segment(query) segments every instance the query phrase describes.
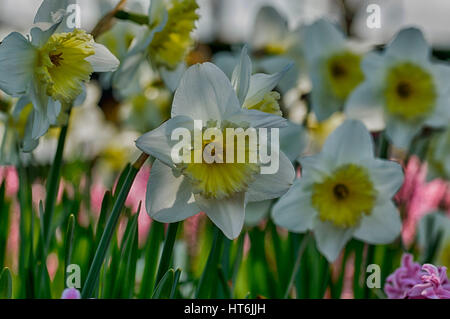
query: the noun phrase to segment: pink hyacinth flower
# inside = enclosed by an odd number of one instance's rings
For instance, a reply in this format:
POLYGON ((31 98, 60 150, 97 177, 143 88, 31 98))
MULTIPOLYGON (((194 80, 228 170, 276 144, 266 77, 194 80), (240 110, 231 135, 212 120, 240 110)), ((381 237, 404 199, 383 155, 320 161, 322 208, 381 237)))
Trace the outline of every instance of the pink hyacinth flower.
POLYGON ((401 266, 392 274, 386 279, 385 291, 389 299, 450 299, 450 284, 446 272, 446 267, 437 267, 430 264, 426 264, 422 266, 418 263, 414 262, 411 254, 404 254, 402 258, 401 266))

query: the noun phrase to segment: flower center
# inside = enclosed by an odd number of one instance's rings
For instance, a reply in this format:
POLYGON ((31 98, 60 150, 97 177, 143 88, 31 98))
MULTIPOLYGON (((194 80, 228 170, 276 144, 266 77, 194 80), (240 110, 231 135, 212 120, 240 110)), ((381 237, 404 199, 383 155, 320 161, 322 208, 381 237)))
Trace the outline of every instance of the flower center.
POLYGON ((82 82, 88 81, 93 70, 91 64, 85 59, 95 53, 93 37, 80 30, 77 29, 69 33, 61 33, 52 35, 46 44, 40 50, 37 65, 37 77, 45 87, 48 95, 52 97, 54 100, 58 100, 64 103, 71 103, 82 91, 82 82))
POLYGON ((196 13, 198 6, 195 0, 172 0, 173 5, 168 11, 168 20, 162 31, 156 33, 150 45, 149 50, 152 62, 158 65, 162 65, 170 69, 174 69, 185 57, 193 41, 190 35, 195 27, 195 21, 200 17, 196 13))
POLYGON ((233 128, 238 127, 231 123, 223 123, 219 128, 215 122, 211 120, 203 130, 204 132, 206 128, 216 127, 221 133, 221 138, 203 138, 201 149, 203 157, 201 163, 195 163, 195 142, 190 154, 191 158, 190 164, 178 164, 181 173, 188 177, 192 184, 195 192, 200 194, 205 197, 220 199, 228 197, 238 192, 245 192, 250 184, 259 172, 259 164, 251 160, 252 149, 249 143, 249 138, 244 136, 246 134, 237 132, 233 138, 233 144, 228 138, 226 128, 233 128), (231 162, 227 156, 228 151, 233 153, 234 157, 231 162), (239 153, 244 155, 243 160, 239 160, 239 153), (244 143, 240 143, 238 139, 243 139, 244 143), (215 160, 209 158, 215 156, 215 160))
POLYGON ((339 200, 343 200, 347 198, 349 194, 349 191, 346 185, 342 184, 338 184, 333 188, 334 196, 339 200))
POLYGON ((343 228, 354 227, 360 220, 364 214, 370 214, 374 206, 376 195, 376 191, 365 168, 354 164, 347 164, 338 168, 329 176, 325 178, 322 182, 314 184, 313 189, 312 204, 318 211, 320 219, 324 221, 328 221, 339 227, 343 228))
POLYGON ((360 67, 361 56, 348 51, 336 54, 330 57, 326 63, 326 77, 333 93, 337 97, 345 100, 355 87, 363 81, 364 76, 360 67))
POLYGON ((423 118, 433 110, 435 104, 436 96, 434 83, 431 74, 419 66, 409 62, 394 65, 389 71, 386 78, 385 98, 387 111, 391 114, 406 120, 417 120, 423 118))
POLYGON ((271 114, 283 116, 278 102, 280 98, 280 94, 279 93, 275 91, 271 91, 271 92, 265 94, 262 100, 256 104, 250 105, 248 103, 244 103, 243 107, 249 109, 259 110, 260 111, 271 114))

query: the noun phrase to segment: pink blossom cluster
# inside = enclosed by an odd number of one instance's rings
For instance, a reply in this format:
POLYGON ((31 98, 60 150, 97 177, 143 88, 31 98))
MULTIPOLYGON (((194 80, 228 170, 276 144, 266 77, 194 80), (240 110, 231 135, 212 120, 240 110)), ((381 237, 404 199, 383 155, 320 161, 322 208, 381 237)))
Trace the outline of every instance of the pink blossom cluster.
POLYGON ((392 274, 386 279, 385 291, 389 299, 450 299, 450 284, 446 272, 446 267, 439 267, 429 264, 425 264, 422 266, 418 263, 414 262, 411 254, 403 254, 402 259, 401 266, 392 274))
POLYGON ((405 168, 405 179, 402 187, 396 196, 396 200, 404 210, 404 220, 402 232, 402 236, 403 240, 406 244, 410 244, 414 238, 418 221, 425 215, 445 206, 450 210, 450 191, 448 183, 440 179, 436 179, 428 182, 426 181, 427 171, 427 165, 421 163, 418 157, 412 155, 405 168))

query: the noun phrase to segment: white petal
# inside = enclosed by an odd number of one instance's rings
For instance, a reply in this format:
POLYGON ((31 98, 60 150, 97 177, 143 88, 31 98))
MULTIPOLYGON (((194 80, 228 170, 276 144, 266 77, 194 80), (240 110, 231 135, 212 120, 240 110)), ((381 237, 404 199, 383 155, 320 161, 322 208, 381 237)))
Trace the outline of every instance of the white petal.
POLYGON ((302 70, 300 69, 299 65, 302 66, 304 65, 303 57, 300 57, 300 61, 295 60, 294 64, 294 60, 284 56, 270 56, 262 59, 258 61, 258 67, 262 69, 266 73, 275 73, 282 69, 288 65, 293 65, 280 80, 277 86, 283 94, 296 86, 300 75, 302 70))
POLYGON ((252 63, 249 56, 247 52, 247 48, 245 45, 242 50, 241 55, 239 62, 234 69, 232 74, 231 81, 233 87, 238 97, 239 101, 241 105, 243 104, 248 92, 250 84, 250 80, 252 72, 252 63))
POLYGON ((23 36, 17 32, 13 32, 4 39, 0 45, 0 89, 10 95, 17 96, 23 94, 25 94, 32 79, 33 73, 33 69, 37 52, 28 40, 23 36))
POLYGON ((142 63, 146 60, 147 56, 145 52, 141 52, 136 54, 128 56, 124 60, 120 65, 119 68, 113 75, 112 83, 114 88, 117 90, 126 90, 131 84, 135 83, 136 77, 138 74, 138 70, 142 63))
POLYGON ((47 132, 50 125, 50 124, 46 115, 42 112, 38 110, 34 109, 33 108, 32 115, 32 131, 31 138, 33 139, 37 139, 42 136, 47 132))
POLYGON ((155 157, 167 165, 173 166, 171 154, 172 148, 178 141, 171 141, 171 135, 174 129, 183 127, 193 130, 193 122, 190 118, 183 116, 178 116, 167 121, 157 128, 143 135, 136 140, 136 146, 142 151, 155 157))
POLYGON ((326 20, 321 18, 312 24, 305 27, 303 36, 304 40, 304 45, 305 55, 309 64, 312 64, 314 60, 334 52, 343 48, 346 42, 342 32, 335 26, 326 20))
POLYGON ((237 112, 240 108, 239 102, 230 81, 220 69, 211 63, 205 63, 203 64, 197 64, 192 66, 185 72, 175 93, 174 100, 172 106, 172 117, 180 115, 188 116, 195 120, 220 120, 230 114, 237 112))
POLYGON ((61 22, 57 22, 59 23, 54 24, 49 28, 47 30, 43 30, 37 27, 32 28, 30 32, 32 41, 32 44, 36 47, 41 47, 45 45, 48 41, 51 36, 56 32, 61 22))
POLYGON ((387 120, 386 133, 388 137, 394 145, 398 148, 406 149, 410 146, 411 142, 415 136, 419 133, 422 128, 422 123, 407 123, 403 121, 397 120, 393 118, 388 118, 387 120))
POLYGON ((66 12, 70 4, 74 4, 78 1, 74 0, 44 0, 40 6, 35 16, 34 23, 38 23, 42 22, 47 23, 54 23, 62 18, 66 12))
POLYGON ((164 223, 170 223, 183 220, 200 212, 200 208, 196 205, 194 196, 192 193, 191 186, 187 179, 182 175, 179 177, 175 177, 172 172, 172 169, 158 160, 155 160, 151 169, 146 195, 146 209, 151 218, 164 223))
POLYGON ((365 165, 369 171, 370 177, 375 187, 378 192, 378 196, 381 197, 390 199, 395 195, 402 185, 404 180, 404 175, 402 167, 399 163, 393 161, 377 159, 369 160, 365 165))
POLYGON ((430 48, 425 39, 422 32, 416 28, 408 28, 402 30, 398 33, 394 39, 388 46, 386 50, 386 56, 392 56, 400 58, 404 60, 408 59, 419 63, 428 60, 430 53, 430 48))
POLYGON ((253 128, 281 128, 287 126, 287 120, 280 116, 267 113, 256 110, 252 110, 243 108, 240 108, 238 111, 225 118, 224 119, 236 124, 244 122, 253 128))
POLYGON ((315 115, 318 121, 320 122, 324 121, 330 117, 334 113, 342 110, 344 103, 343 101, 335 96, 329 88, 329 87, 325 82, 324 78, 320 72, 318 72, 313 70, 322 69, 322 63, 315 63, 311 68, 310 76, 312 84, 311 99, 311 105, 315 115))
POLYGON ((362 122, 355 120, 347 120, 329 136, 324 145, 322 153, 328 157, 333 158, 338 165, 348 163, 354 162, 361 159, 369 159, 374 157, 373 144, 372 137, 362 122))
POLYGON ((287 121, 288 126, 280 129, 280 149, 289 159, 292 163, 301 154, 306 147, 308 138, 307 133, 302 125, 299 125, 289 121, 287 121))
POLYGON ((247 200, 250 202, 266 200, 280 197, 287 191, 294 181, 295 175, 295 171, 291 162, 282 152, 279 152, 279 166, 277 172, 273 174, 259 174, 256 178, 250 185, 247 194, 247 200))
POLYGON ((382 131, 385 127, 385 123, 383 113, 383 103, 382 92, 372 86, 372 82, 367 81, 357 87, 349 97, 346 103, 345 112, 348 118, 357 119, 362 121, 370 131, 382 131))
POLYGON ((288 25, 287 20, 280 15, 273 7, 262 7, 259 11, 256 17, 252 37, 251 35, 252 40, 251 40, 253 48, 258 49, 262 49, 268 44, 274 44, 282 42, 284 37, 288 34, 288 25))
POLYGON ((206 199, 200 196, 196 196, 197 203, 201 210, 205 212, 212 221, 224 234, 228 239, 234 239, 238 237, 243 227, 245 212, 245 193, 238 193, 229 198, 219 200, 211 199, 206 199))
POLYGON ((245 105, 254 105, 258 103, 263 99, 265 95, 273 90, 277 85, 283 77, 293 65, 292 63, 285 66, 282 71, 270 75, 266 74, 260 73, 252 75, 250 79, 250 85, 245 100, 245 105))
POLYGON ((299 160, 301 166, 302 180, 306 179, 314 182, 318 182, 323 180, 323 178, 331 174, 334 168, 340 164, 335 162, 334 158, 329 158, 325 157, 320 154, 315 154, 317 155, 302 157, 299 160))
POLYGON ((336 227, 329 222, 324 222, 318 221, 314 228, 314 233, 317 245, 318 250, 326 257, 329 262, 335 261, 339 255, 339 254, 342 249, 350 239, 354 232, 354 228, 340 228, 336 227))
POLYGON ((186 70, 186 64, 184 63, 179 63, 177 67, 173 70, 169 70, 163 67, 162 66, 159 70, 162 78, 167 87, 173 92, 176 90, 179 85, 181 79, 183 75, 186 70))
POLYGON ((314 220, 317 214, 315 210, 312 208, 310 199, 312 195, 308 192, 305 192, 305 181, 298 179, 285 195, 282 196, 274 206, 272 210, 272 217, 275 223, 279 226, 287 229, 290 231, 300 233, 312 228, 314 220))
POLYGON ((167 20, 168 14, 164 0, 151 0, 150 3, 148 14, 149 18, 149 25, 165 25, 165 24, 167 20))
POLYGON ((427 126, 436 127, 443 127, 447 126, 450 121, 450 88, 448 84, 450 80, 450 67, 441 63, 437 63, 432 66, 433 72, 435 79, 434 79, 438 92, 436 104, 433 112, 425 122, 427 126))
POLYGON ((115 71, 118 67, 120 63, 118 59, 102 44, 94 43, 95 54, 86 58, 86 60, 90 63, 93 68, 94 72, 106 72, 115 71))
POLYGON ((402 225, 399 212, 390 199, 385 201, 374 208, 371 214, 363 217, 359 226, 355 231, 354 236, 363 241, 373 244, 386 244, 395 240, 400 234, 402 225))
POLYGON ((268 216, 270 208, 272 204, 272 200, 266 200, 264 201, 248 203, 245 209, 245 225, 250 226, 255 226, 260 223, 261 220, 268 216))

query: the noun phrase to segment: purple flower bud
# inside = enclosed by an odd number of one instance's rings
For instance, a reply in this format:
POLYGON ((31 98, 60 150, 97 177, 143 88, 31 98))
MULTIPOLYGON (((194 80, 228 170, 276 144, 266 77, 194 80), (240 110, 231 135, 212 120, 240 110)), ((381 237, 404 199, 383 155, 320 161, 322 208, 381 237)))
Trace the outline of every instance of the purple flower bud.
POLYGON ((81 295, 78 289, 74 288, 66 288, 63 292, 61 298, 62 299, 81 299, 81 295))

